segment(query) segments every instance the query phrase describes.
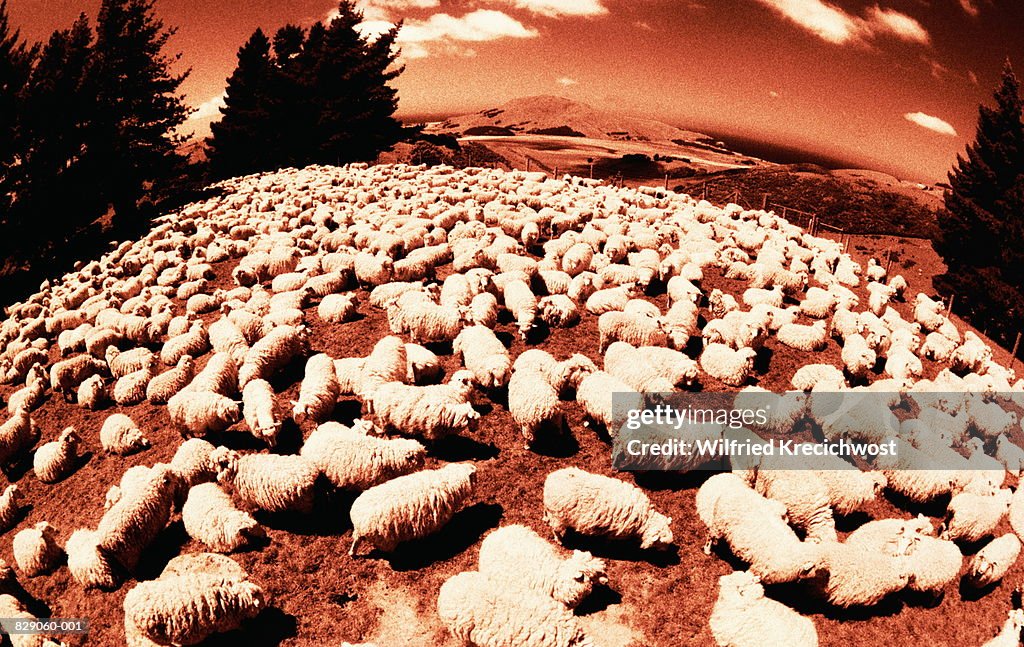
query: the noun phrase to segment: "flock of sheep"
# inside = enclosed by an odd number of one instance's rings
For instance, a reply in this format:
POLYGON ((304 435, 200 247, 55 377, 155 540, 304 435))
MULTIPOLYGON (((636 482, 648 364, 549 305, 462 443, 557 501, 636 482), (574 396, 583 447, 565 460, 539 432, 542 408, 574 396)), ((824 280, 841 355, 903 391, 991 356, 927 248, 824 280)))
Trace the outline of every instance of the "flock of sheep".
MULTIPOLYGON (((0 616, 31 617, 17 595, 16 577, 45 577, 65 565, 79 587, 104 591, 130 586, 123 603, 125 635, 130 645, 187 645, 241 626, 275 602, 226 552, 260 549, 266 534, 253 512, 310 514, 324 489, 354 493, 348 553, 359 558, 379 556, 434 534, 474 500, 483 463, 465 459, 426 469, 430 448, 452 435, 470 435, 493 415, 473 403, 482 396, 506 408, 528 450, 564 436, 568 410, 577 406, 601 437, 614 436, 613 392, 739 389, 756 395, 757 363, 767 342, 808 358, 788 381, 794 392, 865 390, 924 402, 915 420, 882 420, 875 408, 844 410, 835 437, 870 437, 884 422, 900 429, 900 460, 934 461, 935 470, 906 470, 910 462, 879 462, 863 472, 825 461, 794 472, 751 460, 702 482, 695 506, 710 541, 726 546, 743 568, 723 577, 708 625, 718 645, 818 644, 814 621, 765 594, 764 585, 795 584, 836 609, 871 607, 903 590, 934 595, 962 576, 977 589, 994 586, 1018 559, 1024 528, 1024 495, 1008 486, 1024 465, 1016 417, 985 399, 1024 388, 976 334, 959 332, 942 307, 872 261, 861 267, 835 241, 813 237, 770 212, 725 208, 648 188, 616 189, 585 179, 477 169, 349 165, 249 176, 222 182, 223 194, 165 217, 141 240, 124 244, 5 310, 0 365, 8 416, 0 427, 0 462, 7 466, 31 459, 31 478, 47 485, 75 477, 85 449, 126 456, 151 449, 150 431, 132 420, 135 404, 159 404, 182 438, 169 463, 138 463, 109 486, 99 523, 58 530, 45 521, 20 529, 24 496, 15 482, 0 494, 0 529, 10 534, 16 570, 2 565, 0 616), (365 357, 316 353, 311 324, 344 327, 369 312, 380 313, 390 329, 365 357), (872 520, 841 539, 835 521, 868 507, 885 490, 913 505, 949 501, 940 533, 926 517, 872 520), (146 548, 178 517, 189 537, 208 551, 174 557, 154 580, 133 579, 146 548), (587 318, 597 319, 599 363, 583 352, 557 357, 536 346, 550 330, 578 326, 587 318), (110 411, 95 438, 71 427, 39 429, 32 412, 57 405, 110 411), (295 401, 282 397, 279 377, 292 367, 303 371, 295 401), (250 434, 260 450, 235 450, 210 442, 234 434, 250 434), (363 417, 344 425, 334 417, 344 399, 358 400, 363 417), (290 425, 304 437, 297 453, 280 453, 279 438, 290 425), (813 361, 833 338, 842 345, 841 366, 813 361), (442 363, 450 353, 462 366, 446 376, 442 363), (964 564, 964 545, 985 542, 964 564), (993 537, 1006 517, 1014 530, 993 537), (708 288, 726 279, 741 289, 708 288), (496 330, 510 321, 515 337, 496 330)), ((437 616, 453 637, 472 645, 580 646, 598 644, 572 612, 596 587, 612 587, 604 558, 560 547, 582 535, 656 551, 674 546, 673 522, 631 481, 564 466, 547 474, 538 519, 551 530, 547 537, 522 524, 500 525, 480 543, 478 568, 454 575, 434 592, 437 616)), ((989 645, 1018 644, 1024 612, 1007 604, 1007 622, 989 645)), ((816 418, 809 399, 797 396, 785 424, 816 418)), ((15 645, 47 644, 41 636, 10 636, 15 645)))

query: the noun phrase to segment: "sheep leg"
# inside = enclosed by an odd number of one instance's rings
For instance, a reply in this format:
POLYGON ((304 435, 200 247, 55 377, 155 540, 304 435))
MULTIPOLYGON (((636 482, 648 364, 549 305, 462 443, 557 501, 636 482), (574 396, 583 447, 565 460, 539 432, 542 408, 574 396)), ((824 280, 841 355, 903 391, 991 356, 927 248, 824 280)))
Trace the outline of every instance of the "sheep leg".
POLYGON ((356 551, 363 541, 363 538, 360 536, 354 536, 350 548, 349 555, 352 557, 356 557, 356 551))

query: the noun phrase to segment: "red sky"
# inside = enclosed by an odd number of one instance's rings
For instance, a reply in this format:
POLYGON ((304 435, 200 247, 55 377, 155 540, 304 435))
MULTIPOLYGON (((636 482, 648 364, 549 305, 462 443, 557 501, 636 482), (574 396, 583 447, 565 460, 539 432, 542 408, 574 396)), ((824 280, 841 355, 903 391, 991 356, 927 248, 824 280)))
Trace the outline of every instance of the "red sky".
MULTIPOLYGON (((989 100, 1004 59, 1009 56, 1024 77, 1024 2, 1017 0, 837 0, 361 0, 371 29, 385 20, 406 19, 401 41, 407 70, 395 83, 400 93, 400 116, 480 110, 523 95, 556 94, 606 108, 649 115, 684 127, 750 136, 818 151, 918 180, 940 180, 973 134, 978 102, 989 100)), ((271 32, 288 21, 308 25, 327 16, 335 4, 330 0, 158 0, 155 7, 166 24, 179 29, 169 45, 193 71, 183 88, 189 103, 210 115, 234 64, 237 49, 257 26, 271 32)), ((52 29, 67 27, 82 10, 95 19, 100 0, 9 0, 10 17, 29 39, 44 39, 52 29)))

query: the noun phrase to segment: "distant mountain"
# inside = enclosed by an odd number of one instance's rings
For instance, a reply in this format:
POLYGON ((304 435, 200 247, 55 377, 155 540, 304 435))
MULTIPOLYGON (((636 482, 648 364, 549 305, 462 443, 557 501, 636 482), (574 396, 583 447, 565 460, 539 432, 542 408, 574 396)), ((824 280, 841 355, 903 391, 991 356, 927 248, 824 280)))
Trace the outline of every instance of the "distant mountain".
POLYGON ((596 109, 586 104, 555 96, 542 95, 515 99, 500 106, 475 113, 452 117, 428 127, 428 132, 453 134, 457 136, 472 135, 507 135, 544 134, 620 140, 661 141, 683 140, 688 141, 709 140, 705 134, 681 129, 655 120, 635 117, 596 109))

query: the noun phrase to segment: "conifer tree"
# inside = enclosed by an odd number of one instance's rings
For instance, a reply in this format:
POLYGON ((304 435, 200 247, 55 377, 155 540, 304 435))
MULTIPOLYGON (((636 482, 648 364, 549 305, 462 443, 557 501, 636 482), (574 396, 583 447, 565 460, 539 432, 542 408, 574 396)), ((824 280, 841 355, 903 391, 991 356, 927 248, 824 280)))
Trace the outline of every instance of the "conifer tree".
POLYGON ((0 0, 0 216, 1 224, 10 224, 5 216, 14 202, 18 175, 17 168, 20 164, 18 129, 22 113, 20 100, 39 48, 27 46, 21 38, 19 30, 11 29, 6 0, 0 0))

